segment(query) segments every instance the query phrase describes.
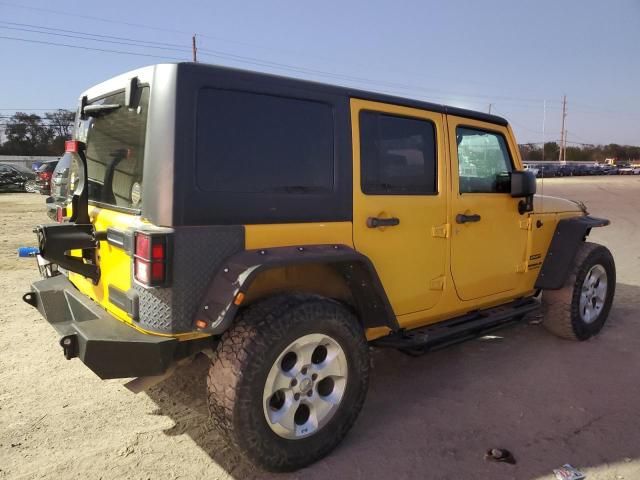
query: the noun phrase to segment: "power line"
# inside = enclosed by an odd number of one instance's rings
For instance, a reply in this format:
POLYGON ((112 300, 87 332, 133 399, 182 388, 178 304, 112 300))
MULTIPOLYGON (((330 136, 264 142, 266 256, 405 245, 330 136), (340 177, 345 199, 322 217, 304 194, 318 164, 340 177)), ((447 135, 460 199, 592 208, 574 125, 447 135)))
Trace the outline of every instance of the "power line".
POLYGON ((16 27, 27 27, 66 33, 80 34, 86 36, 118 40, 122 40, 140 43, 144 43, 167 47, 173 47, 185 49, 185 46, 180 44, 154 41, 141 39, 134 39, 126 37, 93 33, 57 28, 31 24, 5 21, 0 21, 0 24, 10 25, 16 27))
MULTIPOLYGON (((209 56, 233 60, 238 62, 273 68, 278 68, 301 73, 310 73, 326 77, 359 82, 376 85, 383 85, 404 90, 434 92, 455 97, 495 99, 514 102, 535 103, 543 101, 539 99, 503 96, 462 94, 457 92, 449 92, 437 89, 391 82, 374 81, 360 77, 326 72, 321 70, 306 68, 239 55, 198 47, 199 51, 208 52, 209 56)), ((78 34, 83 36, 77 37, 68 34, 36 31, 14 27, 0 27, 4 28, 48 35, 53 35, 97 41, 150 48, 157 48, 165 50, 188 51, 189 49, 179 45, 160 42, 153 42, 109 35, 101 35, 15 22, 0 22, 11 25, 28 26, 33 28, 78 34), (137 45, 141 43, 153 43, 157 45, 137 45), (114 40, 98 40, 98 38, 109 39, 114 40)), ((111 20, 98 17, 68 13, 36 7, 27 7, 0 1, 0 5, 31 9, 64 15, 69 15, 96 20, 132 26, 185 33, 175 30, 134 23, 111 20)), ((208 38, 219 38, 210 35, 197 33, 198 36, 208 38)), ((251 44, 245 45, 256 46, 251 44)))
POLYGON ((81 32, 73 32, 79 34, 77 35, 66 33, 50 32, 33 29, 17 27, 12 27, 0 25, 0 29, 5 29, 9 30, 27 32, 60 37, 80 39, 106 43, 124 45, 172 51, 187 51, 187 49, 152 45, 142 45, 135 40, 127 41, 121 41, 98 38, 93 38, 81 32))
MULTIPOLYGON (((326 72, 319 70, 293 66, 277 62, 265 61, 251 57, 232 54, 220 51, 199 48, 201 55, 234 61, 239 63, 278 69, 305 74, 312 74, 334 79, 378 86, 389 87, 405 91, 399 94, 404 95, 408 92, 422 91, 427 92, 434 91, 459 97, 482 98, 509 98, 507 97, 496 97, 485 95, 476 95, 456 94, 439 90, 390 82, 372 80, 362 77, 351 76, 326 72)), ((148 57, 184 61, 184 58, 155 55, 146 53, 73 45, 55 42, 6 36, 0 36, 0 39, 5 39, 33 43, 87 50, 148 57)), ((84 37, 50 32, 34 32, 49 35, 88 39, 84 37)), ((89 39, 96 41, 110 43, 124 43, 109 40, 89 39)), ((126 43, 131 46, 168 49, 164 47, 153 47, 126 43)), ((441 97, 430 95, 428 99, 447 99, 447 97, 441 97)), ((0 28, 17 28, 0 26, 0 28)))
POLYGON ((169 59, 181 61, 185 59, 182 58, 173 57, 167 56, 162 56, 137 52, 132 52, 119 50, 103 49, 99 48, 74 45, 52 42, 5 36, 0 36, 0 39, 4 39, 17 41, 55 46, 86 50, 129 55, 149 57, 163 59, 169 59))
POLYGON ((138 28, 144 28, 159 31, 178 33, 184 34, 189 32, 182 31, 180 30, 154 26, 137 23, 109 19, 93 16, 67 12, 46 8, 22 5, 5 2, 0 2, 0 5, 3 5, 11 7, 43 12, 59 15, 69 16, 102 22, 116 24, 125 25, 138 28))

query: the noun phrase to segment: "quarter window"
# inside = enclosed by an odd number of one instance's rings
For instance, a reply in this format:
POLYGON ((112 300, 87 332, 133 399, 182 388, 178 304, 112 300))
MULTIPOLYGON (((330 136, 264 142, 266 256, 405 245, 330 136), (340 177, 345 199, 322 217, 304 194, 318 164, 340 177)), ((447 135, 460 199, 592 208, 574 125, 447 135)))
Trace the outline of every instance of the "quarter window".
POLYGON ((261 194, 295 194, 300 195, 332 192, 334 185, 333 111, 331 106, 320 102, 238 91, 202 89, 199 96, 197 127, 197 183, 203 191, 261 194))
POLYGON ((407 195, 432 194, 436 193, 436 165, 435 132, 434 124, 429 121, 362 110, 360 114, 361 168, 361 187, 364 194, 381 195, 403 194, 407 195))
POLYGON ((509 174, 512 170, 512 163, 504 136, 500 134, 466 127, 457 127, 456 135, 459 169, 459 185, 460 193, 509 193, 510 178, 509 174))

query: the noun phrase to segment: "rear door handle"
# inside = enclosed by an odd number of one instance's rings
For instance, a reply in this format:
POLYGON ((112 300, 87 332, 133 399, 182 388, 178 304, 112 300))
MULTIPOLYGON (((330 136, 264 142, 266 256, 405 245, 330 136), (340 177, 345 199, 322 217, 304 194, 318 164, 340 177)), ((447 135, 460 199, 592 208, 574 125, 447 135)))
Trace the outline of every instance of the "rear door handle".
POLYGON ((388 218, 368 217, 366 223, 368 228, 372 228, 385 227, 395 226, 399 225, 400 221, 397 217, 388 218))
POLYGON ((463 214, 459 214, 457 215, 456 216, 456 223, 461 224, 472 222, 478 222, 481 220, 481 216, 477 214, 467 215, 463 214))

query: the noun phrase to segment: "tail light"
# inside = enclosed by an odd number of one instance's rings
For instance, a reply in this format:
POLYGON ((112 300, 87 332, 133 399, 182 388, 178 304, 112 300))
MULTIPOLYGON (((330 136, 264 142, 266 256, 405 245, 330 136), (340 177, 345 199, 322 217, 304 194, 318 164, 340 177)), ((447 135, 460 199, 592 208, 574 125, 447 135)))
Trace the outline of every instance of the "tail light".
POLYGON ((166 286, 168 282, 168 246, 167 235, 147 232, 135 232, 135 239, 134 264, 134 276, 137 281, 147 286, 166 286))
POLYGON ((46 172, 39 172, 39 176, 42 180, 46 180, 47 181, 51 179, 52 173, 50 172, 44 171, 46 172))
POLYGON ((64 220, 66 216, 66 207, 58 206, 57 205, 56 214, 56 221, 59 223, 63 223, 64 220))

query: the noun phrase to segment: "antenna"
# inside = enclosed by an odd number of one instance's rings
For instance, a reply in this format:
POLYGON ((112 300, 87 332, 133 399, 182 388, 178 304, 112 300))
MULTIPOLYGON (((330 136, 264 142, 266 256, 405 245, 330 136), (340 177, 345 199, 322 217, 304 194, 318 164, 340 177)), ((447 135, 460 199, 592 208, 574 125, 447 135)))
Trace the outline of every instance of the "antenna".
POLYGON ((192 37, 192 54, 193 62, 197 62, 197 50, 196 41, 196 37, 195 33, 192 37))

